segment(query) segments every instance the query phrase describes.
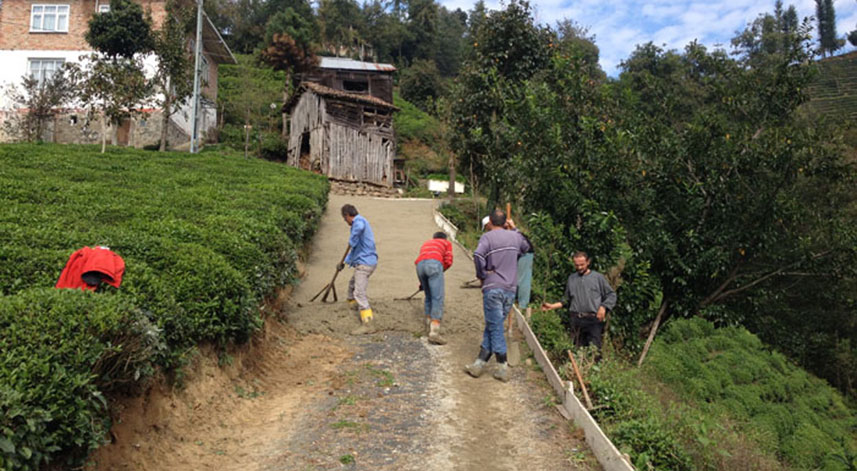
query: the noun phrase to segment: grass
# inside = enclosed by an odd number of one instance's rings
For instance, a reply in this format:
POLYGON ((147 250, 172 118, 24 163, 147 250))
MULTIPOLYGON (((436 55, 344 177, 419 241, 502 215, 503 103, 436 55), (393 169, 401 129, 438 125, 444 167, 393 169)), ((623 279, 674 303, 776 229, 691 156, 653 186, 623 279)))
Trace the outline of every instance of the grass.
POLYGON ((395 383, 395 379, 393 374, 388 371, 382 369, 376 368, 371 365, 367 365, 366 367, 369 372, 374 376, 378 378, 377 386, 382 387, 392 387, 395 383))

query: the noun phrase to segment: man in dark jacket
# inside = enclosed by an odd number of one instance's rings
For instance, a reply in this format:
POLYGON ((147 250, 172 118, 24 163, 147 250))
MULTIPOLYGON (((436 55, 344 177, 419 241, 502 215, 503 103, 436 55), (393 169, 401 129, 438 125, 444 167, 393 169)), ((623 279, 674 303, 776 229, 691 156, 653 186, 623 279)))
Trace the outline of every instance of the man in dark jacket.
POLYGON ((614 308, 617 300, 616 294, 603 275, 589 268, 591 260, 586 252, 577 252, 572 256, 576 271, 569 276, 562 300, 556 303, 542 303, 542 311, 566 307, 568 315, 568 319, 575 345, 580 346, 596 345, 600 351, 602 344, 602 339, 606 313, 614 308))

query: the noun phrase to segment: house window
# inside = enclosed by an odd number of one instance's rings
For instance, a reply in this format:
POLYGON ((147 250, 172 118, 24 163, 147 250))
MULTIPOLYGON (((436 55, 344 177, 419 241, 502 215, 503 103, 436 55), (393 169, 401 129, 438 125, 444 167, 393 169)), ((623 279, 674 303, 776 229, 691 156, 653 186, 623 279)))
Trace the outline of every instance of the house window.
POLYGON ((69 5, 57 5, 33 4, 31 10, 31 32, 68 32, 68 27, 69 5))
POLYGON ((364 93, 369 90, 369 86, 367 81, 353 80, 343 80, 343 87, 345 91, 359 93, 364 93))
POLYGON ((37 80, 40 84, 51 78, 56 71, 62 67, 64 60, 62 59, 29 59, 28 69, 30 77, 37 80))

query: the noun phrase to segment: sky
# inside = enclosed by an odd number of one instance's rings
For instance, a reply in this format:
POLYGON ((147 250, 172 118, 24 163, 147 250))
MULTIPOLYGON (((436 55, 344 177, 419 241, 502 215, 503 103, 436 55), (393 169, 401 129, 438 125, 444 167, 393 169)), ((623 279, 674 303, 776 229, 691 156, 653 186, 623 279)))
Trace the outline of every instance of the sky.
MULTIPOLYGON (((773 11, 775 0, 589 0, 531 0, 536 20, 540 23, 552 26, 564 18, 570 19, 589 30, 600 50, 600 65, 610 77, 618 76, 620 63, 630 55, 637 45, 652 41, 655 45, 669 49, 681 50, 694 39, 711 48, 719 46, 731 51, 730 40, 760 14, 773 11)), ((857 0, 834 0, 837 22, 837 33, 840 37, 857 28, 857 0)), ((815 0, 783 0, 784 6, 795 5, 800 19, 815 15, 815 0)), ((440 0, 440 4, 451 10, 458 8, 470 12, 476 0, 440 0)), ((503 8, 498 0, 486 0, 486 6, 490 9, 503 8)), ((854 49, 847 43, 845 51, 854 49)))

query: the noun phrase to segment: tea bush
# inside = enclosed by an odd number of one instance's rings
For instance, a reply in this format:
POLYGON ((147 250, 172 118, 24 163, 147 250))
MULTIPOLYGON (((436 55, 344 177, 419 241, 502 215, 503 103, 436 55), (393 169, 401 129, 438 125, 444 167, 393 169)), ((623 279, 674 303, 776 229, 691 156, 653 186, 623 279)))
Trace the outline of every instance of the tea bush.
POLYGON ((328 184, 324 178, 278 164, 213 151, 200 154, 154 153, 130 149, 113 149, 101 156, 93 146, 1 145, 0 154, 0 264, 0 374, 0 469, 33 469, 60 455, 72 465, 100 443, 109 423, 104 393, 138 385, 157 367, 174 368, 185 363, 185 355, 201 341, 222 345, 245 341, 261 323, 260 302, 296 277, 298 251, 316 230, 327 199, 328 184), (106 245, 125 259, 126 270, 120 290, 104 288, 95 293, 52 289, 71 253, 83 246, 106 245))
POLYGON ((134 298, 123 293, 98 294, 76 290, 58 290, 51 288, 32 288, 15 295, 3 297, 0 303, 0 353, 0 451, 0 469, 34 469, 60 451, 72 452, 72 460, 100 444, 109 425, 106 400, 103 394, 121 383, 147 376, 151 369, 151 357, 163 346, 157 330, 134 304, 134 298))
POLYGON ((610 354, 589 373, 590 392, 597 407, 592 414, 618 447, 629 453, 637 469, 681 470, 686 469, 749 469, 844 470, 857 449, 854 433, 857 419, 833 388, 790 363, 779 353, 768 351, 756 336, 741 328, 718 328, 701 319, 671 321, 656 340, 642 369, 635 368, 610 354))

